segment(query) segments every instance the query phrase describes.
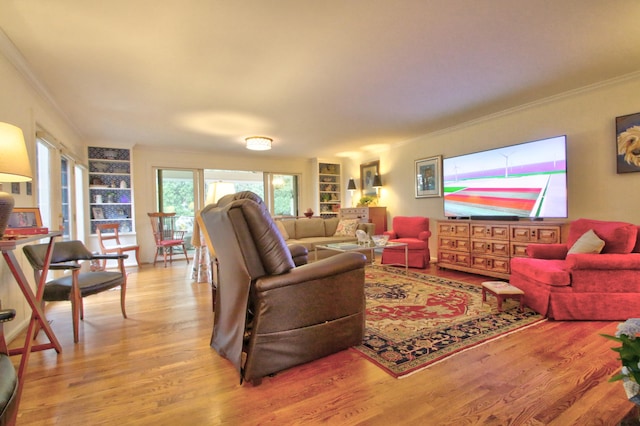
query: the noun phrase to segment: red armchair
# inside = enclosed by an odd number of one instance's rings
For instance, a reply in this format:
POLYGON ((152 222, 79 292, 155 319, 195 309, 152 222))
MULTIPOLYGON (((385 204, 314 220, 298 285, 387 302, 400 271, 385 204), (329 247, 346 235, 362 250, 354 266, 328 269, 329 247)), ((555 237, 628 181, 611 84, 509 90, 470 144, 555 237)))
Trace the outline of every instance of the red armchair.
MULTIPOLYGON (((383 233, 385 235, 389 235, 389 242, 400 242, 408 244, 408 266, 416 268, 426 268, 430 261, 430 253, 428 240, 431 235, 429 227, 429 219, 425 217, 411 217, 397 216, 393 218, 392 229, 383 233)), ((404 264, 405 260, 405 252, 404 247, 388 247, 383 250, 382 259, 382 264, 404 264)))
POLYGON ((637 317, 640 309, 640 241, 638 241, 638 226, 628 223, 579 219, 571 223, 566 244, 534 244, 527 246, 527 258, 512 258, 511 263, 510 283, 525 292, 524 303, 538 313, 557 320, 625 320, 632 317, 637 317), (580 237, 591 230, 604 242, 604 246, 599 254, 587 253, 568 253, 580 237))

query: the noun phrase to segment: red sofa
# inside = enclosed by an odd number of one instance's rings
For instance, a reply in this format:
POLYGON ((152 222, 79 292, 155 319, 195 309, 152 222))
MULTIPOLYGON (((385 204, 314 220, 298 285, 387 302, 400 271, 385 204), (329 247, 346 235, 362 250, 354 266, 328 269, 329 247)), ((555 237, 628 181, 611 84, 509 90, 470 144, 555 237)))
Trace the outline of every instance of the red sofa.
MULTIPOLYGON (((408 244, 407 250, 408 256, 408 266, 416 268, 426 268, 430 261, 430 253, 428 240, 431 235, 429 227, 429 219, 425 217, 411 217, 397 216, 393 218, 391 230, 383 232, 383 235, 389 235, 389 242, 400 242, 408 244)), ((381 264, 405 264, 405 251, 404 246, 395 248, 389 246, 383 250, 381 264)))
POLYGON ((570 224, 567 240, 565 244, 531 244, 526 248, 528 257, 511 259, 510 283, 525 292, 524 304, 541 314, 557 320, 623 320, 640 315, 640 254, 639 227, 630 223, 601 221, 586 219, 578 219, 570 224), (574 245, 590 229, 605 243, 600 254, 568 253, 574 245))

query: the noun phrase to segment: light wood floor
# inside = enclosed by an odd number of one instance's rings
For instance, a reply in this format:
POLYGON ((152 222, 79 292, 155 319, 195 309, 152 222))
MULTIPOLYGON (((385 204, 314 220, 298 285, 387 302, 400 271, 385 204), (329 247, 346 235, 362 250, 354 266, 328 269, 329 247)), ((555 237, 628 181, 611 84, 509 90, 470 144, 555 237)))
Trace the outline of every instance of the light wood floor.
MULTIPOLYGON (((60 355, 51 350, 31 355, 17 425, 157 425, 174 424, 197 425, 277 425, 326 423, 333 425, 478 425, 616 425, 633 406, 626 399, 621 384, 606 381, 620 366, 609 342, 598 334, 615 332, 616 322, 547 322, 462 353, 404 379, 395 379, 350 349, 265 379, 260 386, 241 385, 233 366, 209 347, 212 315, 209 285, 193 283, 184 261, 175 261, 171 267, 131 268, 127 301, 128 320, 120 315, 118 290, 86 298, 79 344, 73 344, 69 303, 49 304, 48 318, 64 349, 60 355)), ((478 284, 486 278, 460 273, 439 271, 432 267, 431 272, 478 284)))

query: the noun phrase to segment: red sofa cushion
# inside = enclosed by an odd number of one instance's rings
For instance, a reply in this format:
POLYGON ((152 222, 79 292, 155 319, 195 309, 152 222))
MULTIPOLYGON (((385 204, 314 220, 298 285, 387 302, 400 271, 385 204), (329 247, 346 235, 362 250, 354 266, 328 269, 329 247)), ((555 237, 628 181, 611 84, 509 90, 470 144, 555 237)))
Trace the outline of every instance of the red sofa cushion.
POLYGON ((398 216, 393 219, 393 230, 397 236, 396 237, 397 239, 404 238, 418 238, 420 233, 424 231, 429 231, 429 219, 425 217, 404 217, 398 216))
POLYGON ((601 253, 630 253, 636 247, 636 243, 638 232, 638 227, 632 224, 623 222, 600 221, 589 219, 577 219, 571 223, 567 243, 569 249, 583 234, 591 229, 598 235, 598 237, 605 241, 605 245, 601 253))
POLYGON ((533 281, 553 286, 567 286, 571 284, 571 279, 570 274, 566 268, 566 260, 537 259, 531 258, 511 258, 511 271, 519 274, 533 281))

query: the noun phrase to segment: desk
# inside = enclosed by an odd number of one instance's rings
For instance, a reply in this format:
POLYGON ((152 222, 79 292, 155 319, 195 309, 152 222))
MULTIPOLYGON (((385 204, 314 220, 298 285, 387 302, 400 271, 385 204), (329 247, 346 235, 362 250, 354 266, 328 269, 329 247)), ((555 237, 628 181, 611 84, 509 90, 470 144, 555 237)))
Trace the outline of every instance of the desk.
POLYGON ((19 385, 17 398, 18 402, 22 391, 23 382, 22 378, 27 366, 29 356, 31 352, 49 349, 55 349, 57 353, 61 353, 61 346, 47 321, 41 304, 48 271, 53 252, 54 238, 61 235, 61 232, 54 232, 47 234, 42 234, 14 240, 0 240, 0 250, 10 270, 28 303, 32 310, 31 319, 27 331, 23 347, 9 350, 9 355, 22 355, 18 372, 19 385), (24 273, 14 253, 17 247, 24 244, 49 238, 49 243, 41 278, 37 285, 36 293, 34 294, 24 273), (33 345, 34 337, 38 327, 42 328, 49 339, 50 343, 33 345))

